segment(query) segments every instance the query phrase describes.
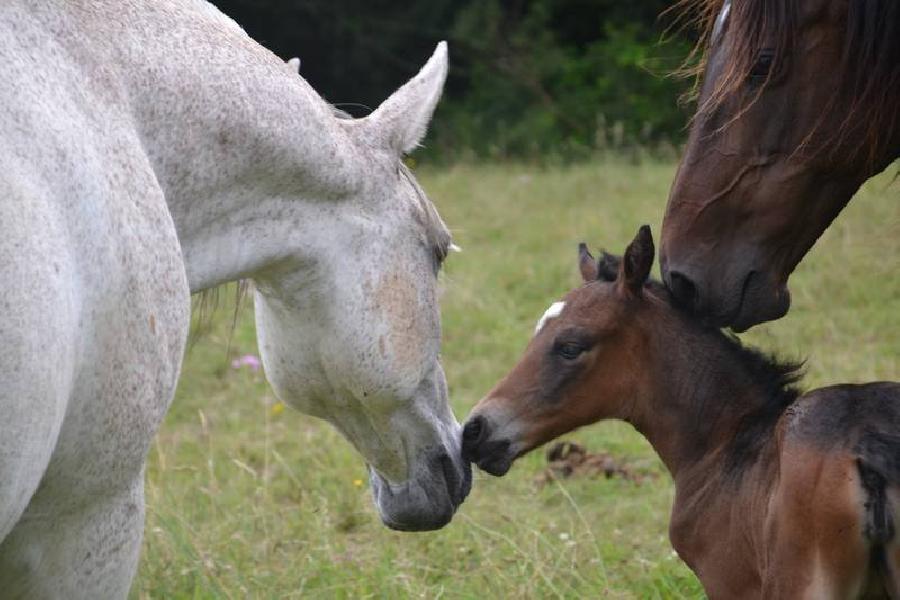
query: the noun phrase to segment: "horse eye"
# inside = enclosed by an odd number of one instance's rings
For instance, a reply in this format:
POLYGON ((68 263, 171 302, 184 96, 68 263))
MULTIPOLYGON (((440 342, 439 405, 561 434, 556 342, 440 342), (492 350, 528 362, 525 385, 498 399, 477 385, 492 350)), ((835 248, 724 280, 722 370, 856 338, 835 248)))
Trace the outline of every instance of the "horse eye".
POLYGON ((757 85, 764 82, 769 76, 770 71, 774 61, 774 50, 770 48, 765 48, 761 50, 757 59, 750 71, 749 76, 749 80, 752 85, 757 85))
POLYGON ((579 344, 570 342, 559 345, 556 350, 558 355, 567 360, 573 360, 578 358, 585 350, 585 348, 579 344))

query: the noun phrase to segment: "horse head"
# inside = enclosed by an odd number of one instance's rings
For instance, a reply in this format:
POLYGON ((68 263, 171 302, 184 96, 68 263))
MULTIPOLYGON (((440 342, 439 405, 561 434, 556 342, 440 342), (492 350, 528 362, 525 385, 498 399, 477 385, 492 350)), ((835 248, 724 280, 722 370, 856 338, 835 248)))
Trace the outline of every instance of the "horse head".
POLYGON ((687 4, 698 7, 707 22, 705 66, 688 144, 671 191, 662 231, 660 260, 664 280, 680 303, 718 326, 732 326, 736 331, 785 315, 791 303, 786 281, 798 263, 866 179, 886 167, 900 152, 900 123, 895 106, 900 97, 900 9, 894 1, 810 0, 796 3, 777 0, 699 0, 687 4))

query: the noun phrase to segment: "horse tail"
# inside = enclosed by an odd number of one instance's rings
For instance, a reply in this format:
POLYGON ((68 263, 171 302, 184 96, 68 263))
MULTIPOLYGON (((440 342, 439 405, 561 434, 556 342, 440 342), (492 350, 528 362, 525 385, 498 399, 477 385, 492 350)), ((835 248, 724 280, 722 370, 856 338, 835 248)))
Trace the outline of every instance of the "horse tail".
POLYGON ((896 534, 896 517, 889 501, 887 491, 892 488, 900 488, 900 435, 883 431, 870 431, 863 432, 856 446, 857 462, 862 484, 867 496, 865 504, 866 514, 866 524, 865 533, 870 542, 884 544, 891 540, 896 534))
POLYGON ((871 545, 871 562, 876 571, 880 573, 886 587, 900 593, 900 564, 896 564, 897 558, 890 549, 900 544, 897 535, 898 516, 900 518, 900 504, 897 500, 900 495, 900 435, 883 431, 870 431, 863 432, 855 449, 857 454, 857 465, 865 495, 864 509, 865 513, 864 534, 871 545))

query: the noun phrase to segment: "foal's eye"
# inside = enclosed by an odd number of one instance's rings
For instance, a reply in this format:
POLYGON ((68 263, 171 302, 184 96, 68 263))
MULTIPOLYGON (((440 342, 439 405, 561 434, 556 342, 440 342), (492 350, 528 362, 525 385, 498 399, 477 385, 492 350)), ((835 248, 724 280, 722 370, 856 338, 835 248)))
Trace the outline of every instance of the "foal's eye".
POLYGON ((760 52, 755 63, 751 69, 748 77, 750 84, 755 86, 763 83, 768 79, 771 68, 774 62, 774 50, 770 48, 763 48, 760 52))
POLYGON ((567 360, 573 360, 578 358, 586 349, 580 344, 570 342, 568 343, 564 343, 558 346, 556 350, 558 355, 567 360))

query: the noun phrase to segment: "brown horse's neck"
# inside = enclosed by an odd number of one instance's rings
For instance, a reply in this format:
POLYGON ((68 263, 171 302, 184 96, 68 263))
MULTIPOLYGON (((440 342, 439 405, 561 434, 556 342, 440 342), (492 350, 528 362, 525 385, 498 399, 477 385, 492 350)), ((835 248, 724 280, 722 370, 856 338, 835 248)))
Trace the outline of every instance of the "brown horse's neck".
POLYGON ((698 467, 717 471, 706 475, 739 481, 746 470, 765 458, 765 448, 773 437, 777 423, 786 408, 797 397, 797 391, 789 386, 796 380, 797 365, 780 365, 716 331, 706 331, 695 328, 672 327, 654 329, 657 379, 642 404, 636 405, 629 420, 646 436, 676 480, 682 472, 698 467))

